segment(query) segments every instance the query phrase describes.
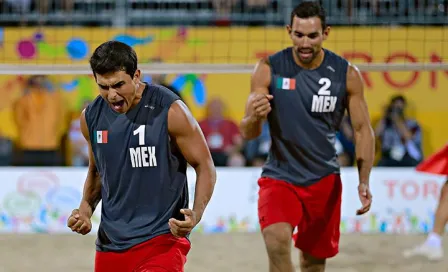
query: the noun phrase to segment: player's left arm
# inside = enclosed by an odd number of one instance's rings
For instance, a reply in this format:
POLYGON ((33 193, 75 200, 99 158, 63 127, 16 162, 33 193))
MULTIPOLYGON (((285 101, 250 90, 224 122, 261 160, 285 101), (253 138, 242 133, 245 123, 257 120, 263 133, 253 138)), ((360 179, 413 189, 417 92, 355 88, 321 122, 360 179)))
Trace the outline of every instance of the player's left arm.
MULTIPOLYGON (((182 101, 178 100, 171 105, 168 115, 168 128, 171 139, 177 146, 187 161, 195 170, 197 176, 193 209, 195 224, 197 224, 201 219, 205 209, 213 193, 214 187, 216 180, 216 170, 209 150, 204 136, 197 122, 185 104, 182 101)), ((183 213, 188 217, 190 215, 183 213)))
POLYGON ((367 212, 370 208, 371 200, 371 196, 369 188, 369 179, 371 170, 373 166, 375 151, 375 141, 374 132, 371 125, 369 112, 368 109, 364 94, 364 85, 360 71, 354 65, 349 65, 347 75, 347 84, 348 108, 354 133, 354 139, 356 147, 356 157, 359 175, 359 185, 358 189, 363 207, 356 213, 361 214, 367 212))

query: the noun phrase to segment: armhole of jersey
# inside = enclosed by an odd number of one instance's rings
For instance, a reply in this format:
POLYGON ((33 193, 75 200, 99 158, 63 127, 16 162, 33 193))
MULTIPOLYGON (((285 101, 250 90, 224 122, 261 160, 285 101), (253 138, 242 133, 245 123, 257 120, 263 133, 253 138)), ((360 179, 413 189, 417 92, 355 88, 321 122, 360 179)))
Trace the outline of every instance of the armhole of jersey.
MULTIPOLYGON (((171 142, 171 138, 169 130, 169 112, 171 108, 171 107, 175 102, 181 100, 179 101, 184 102, 178 97, 174 98, 173 98, 168 107, 166 115, 166 132, 168 136, 168 140, 170 144, 171 142)), ((171 145, 170 148, 171 150, 171 145)))
POLYGON ((91 144, 92 144, 93 137, 92 133, 93 134, 91 130, 91 123, 89 118, 87 117, 89 116, 88 113, 89 113, 91 108, 91 104, 89 105, 85 108, 84 113, 86 124, 89 134, 90 145, 91 144))
POLYGON ((91 120, 87 117, 91 115, 87 114, 90 112, 92 103, 91 105, 90 103, 85 109, 84 113, 86 124, 88 130, 89 136, 89 141, 90 148, 92 151, 93 156, 93 160, 95 163, 95 167, 98 173, 101 175, 101 171, 100 171, 99 167, 94 151, 94 145, 93 145, 95 141, 94 136, 94 132, 91 126, 91 120))

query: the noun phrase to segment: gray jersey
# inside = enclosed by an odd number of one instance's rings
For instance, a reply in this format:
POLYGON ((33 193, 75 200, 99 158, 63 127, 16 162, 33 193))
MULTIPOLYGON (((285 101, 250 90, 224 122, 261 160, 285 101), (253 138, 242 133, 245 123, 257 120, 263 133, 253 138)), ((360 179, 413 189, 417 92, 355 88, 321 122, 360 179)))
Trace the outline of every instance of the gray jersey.
POLYGON ((318 68, 311 70, 302 68, 294 62, 292 48, 288 48, 269 57, 272 78, 269 90, 273 97, 271 101, 272 110, 268 116, 272 143, 268 158, 261 175, 303 186, 310 185, 318 181, 323 177, 333 173, 339 173, 339 167, 335 147, 336 134, 346 108, 346 79, 348 63, 345 59, 328 50, 324 50, 325 54, 324 60, 318 68))
POLYGON ((101 179, 101 189, 102 199, 101 220, 96 243, 98 251, 121 251, 141 243, 161 234, 169 233, 168 220, 173 217, 178 219, 185 220, 179 209, 188 208, 188 190, 186 174, 187 162, 169 139, 167 120, 170 105, 179 98, 169 90, 164 87, 156 85, 146 85, 141 101, 127 113, 119 114, 113 111, 106 101, 99 97, 88 106, 85 113, 95 160, 101 179))

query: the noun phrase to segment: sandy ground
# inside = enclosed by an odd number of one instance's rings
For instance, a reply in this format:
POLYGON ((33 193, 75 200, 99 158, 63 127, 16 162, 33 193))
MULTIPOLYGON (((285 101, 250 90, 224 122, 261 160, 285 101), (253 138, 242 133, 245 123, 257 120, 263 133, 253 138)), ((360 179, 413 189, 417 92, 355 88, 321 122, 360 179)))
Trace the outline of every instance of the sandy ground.
MULTIPOLYGON (((27 271, 40 272, 85 272, 93 270, 94 244, 95 236, 55 235, 33 235, 0 235, 0 272, 23 272, 27 271)), ((422 259, 405 260, 401 256, 402 249, 422 241, 423 236, 367 235, 343 235, 341 242, 341 253, 329 261, 327 272, 353 272, 357 271, 368 272, 412 272, 416 271, 433 272, 448 272, 448 257, 444 262, 430 263, 422 259)), ((267 260, 263 242, 260 235, 256 233, 248 234, 241 233, 208 235, 192 234, 193 247, 190 252, 186 269, 187 272, 227 272, 231 271, 258 272, 267 271, 267 260)), ((299 258, 296 250, 293 255, 296 265, 299 258)), ((445 251, 448 252, 448 244, 445 242, 445 251)))

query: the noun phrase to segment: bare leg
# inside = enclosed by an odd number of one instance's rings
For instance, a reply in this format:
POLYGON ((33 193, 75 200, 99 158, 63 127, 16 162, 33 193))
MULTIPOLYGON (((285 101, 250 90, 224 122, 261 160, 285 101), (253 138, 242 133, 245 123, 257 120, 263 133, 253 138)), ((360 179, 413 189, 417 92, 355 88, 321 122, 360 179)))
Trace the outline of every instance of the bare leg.
POLYGON ((312 256, 306 253, 300 252, 300 264, 301 272, 324 272, 325 270, 326 259, 319 259, 312 256))
POLYGON ((441 192, 440 198, 437 209, 436 209, 434 225, 433 229, 433 233, 435 233, 441 236, 443 235, 445 227, 448 222, 448 179, 447 181, 443 186, 441 192))
POLYGON ((426 256, 430 260, 441 260, 444 254, 442 244, 442 237, 446 225, 448 220, 448 180, 443 186, 441 192, 439 201, 438 206, 436 210, 433 229, 429 235, 424 243, 413 248, 408 250, 404 250, 403 255, 408 258, 415 256, 426 256))
POLYGON ((292 233, 293 229, 289 223, 277 223, 267 227, 262 231, 269 259, 269 272, 294 272, 295 270, 291 258, 291 247, 292 233))

